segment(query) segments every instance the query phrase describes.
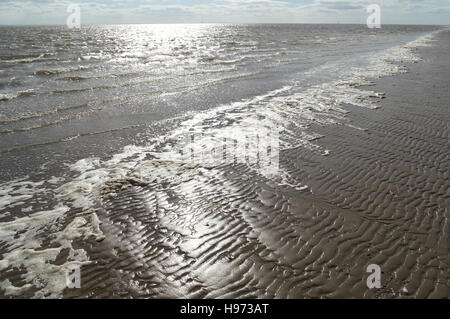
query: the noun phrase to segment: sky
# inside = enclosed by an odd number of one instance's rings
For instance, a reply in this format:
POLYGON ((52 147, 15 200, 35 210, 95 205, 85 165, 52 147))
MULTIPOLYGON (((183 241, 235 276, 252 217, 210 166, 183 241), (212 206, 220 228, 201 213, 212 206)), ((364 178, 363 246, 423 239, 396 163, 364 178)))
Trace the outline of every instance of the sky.
POLYGON ((64 0, 0 0, 0 25, 42 25, 65 24, 68 17, 71 13, 66 11, 70 4, 78 4, 80 8, 81 24, 125 24, 144 23, 148 24, 157 23, 348 23, 365 24, 369 14, 366 10, 369 4, 378 4, 381 9, 381 24, 433 24, 450 25, 450 0, 76 0, 72 1, 64 0))

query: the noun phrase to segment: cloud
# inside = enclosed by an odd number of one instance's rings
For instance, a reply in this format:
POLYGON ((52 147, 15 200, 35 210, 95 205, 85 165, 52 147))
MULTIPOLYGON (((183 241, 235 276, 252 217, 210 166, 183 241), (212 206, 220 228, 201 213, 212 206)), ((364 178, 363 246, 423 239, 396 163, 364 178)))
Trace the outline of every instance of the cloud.
POLYGON ((316 1, 316 4, 321 7, 326 9, 341 10, 348 10, 363 9, 367 6, 360 1, 342 1, 334 0, 336 1, 328 0, 318 0, 320 1, 316 1))
POLYGON ((434 0, 72 0, 0 0, 0 24, 64 24, 67 15, 66 8, 71 3, 77 3, 81 5, 83 23, 170 23, 212 22, 249 23, 255 22, 288 23, 365 23, 367 13, 365 9, 368 4, 379 3, 382 8, 382 20, 386 23, 433 24, 450 24, 450 1, 434 0))

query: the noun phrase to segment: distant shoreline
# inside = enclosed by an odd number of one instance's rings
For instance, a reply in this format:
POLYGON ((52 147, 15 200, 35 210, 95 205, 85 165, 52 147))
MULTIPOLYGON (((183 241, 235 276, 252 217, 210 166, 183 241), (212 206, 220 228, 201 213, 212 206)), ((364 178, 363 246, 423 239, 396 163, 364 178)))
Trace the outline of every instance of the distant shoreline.
MULTIPOLYGON (((196 24, 205 25, 343 25, 341 26, 350 25, 354 26, 356 25, 367 26, 363 23, 256 23, 258 22, 250 23, 243 23, 221 22, 189 22, 185 23, 181 22, 175 22, 173 23, 134 23, 106 24, 82 24, 82 26, 97 26, 120 25, 198 25, 196 24)), ((31 24, 27 25, 21 24, 0 24, 0 27, 54 27, 67 26, 64 24, 31 24)), ((437 27, 441 26, 450 28, 450 24, 388 24, 386 23, 381 26, 424 26, 437 27)))

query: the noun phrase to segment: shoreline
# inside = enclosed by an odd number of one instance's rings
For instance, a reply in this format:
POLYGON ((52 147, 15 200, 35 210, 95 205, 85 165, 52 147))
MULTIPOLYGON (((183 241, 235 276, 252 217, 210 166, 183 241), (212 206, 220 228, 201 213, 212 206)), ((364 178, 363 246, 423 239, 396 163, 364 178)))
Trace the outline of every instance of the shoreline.
MULTIPOLYGON (((152 181, 129 178, 106 179, 98 198, 80 197, 68 186, 61 192, 78 201, 81 206, 68 212, 61 232, 55 234, 61 244, 58 255, 54 257, 58 265, 66 263, 67 254, 78 254, 84 266, 82 276, 86 279, 81 291, 64 291, 64 297, 119 297, 262 298, 345 298, 448 297, 448 287, 445 282, 448 229, 449 180, 448 145, 449 129, 445 119, 449 112, 441 102, 450 100, 445 84, 449 76, 447 67, 450 31, 444 31, 437 35, 442 40, 429 47, 416 48, 425 61, 407 65, 409 72, 379 79, 368 79, 376 84, 368 89, 373 92, 362 91, 378 108, 368 108, 346 104, 338 108, 351 111, 345 114, 346 122, 329 125, 311 124, 310 131, 323 135, 314 142, 329 152, 326 156, 308 148, 288 148, 281 152, 280 163, 286 170, 292 183, 278 184, 255 174, 242 163, 227 165, 218 169, 200 166, 190 167, 176 163, 149 162, 133 169, 151 172, 161 170, 164 174, 152 181), (379 264, 383 272, 381 289, 369 290, 365 283, 367 264, 379 264), (291 186, 306 181, 308 185, 299 189, 291 186), (419 87, 428 94, 418 96, 419 87), (379 90, 386 93, 385 100, 378 94, 379 90), (82 212, 81 207, 95 209, 82 212), (86 256, 95 263, 87 263, 86 256)), ((78 164, 82 184, 73 184, 81 189, 100 184, 92 168, 100 165, 93 159, 78 164)), ((119 166, 120 158, 110 160, 117 176, 128 169, 126 165, 119 166)), ((58 216, 59 210, 67 212, 64 206, 45 213, 58 216)), ((22 281, 18 272, 13 275, 14 283, 22 281)), ((137 148, 136 162, 143 161, 137 148)), ((11 277, 0 274, 0 282, 11 277)))

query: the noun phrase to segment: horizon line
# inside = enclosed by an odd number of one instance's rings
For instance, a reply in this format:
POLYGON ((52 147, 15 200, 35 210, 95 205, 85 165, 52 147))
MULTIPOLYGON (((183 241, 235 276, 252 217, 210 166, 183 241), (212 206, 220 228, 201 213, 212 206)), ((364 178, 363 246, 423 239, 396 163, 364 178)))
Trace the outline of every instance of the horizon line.
MULTIPOLYGON (((81 24, 81 27, 86 26, 116 25, 172 25, 177 24, 181 25, 200 24, 209 25, 207 24, 236 25, 367 25, 364 23, 341 23, 337 22, 333 23, 329 22, 305 23, 299 22, 247 22, 243 23, 241 22, 237 23, 233 22, 165 22, 161 23, 93 23, 81 24)), ((46 26, 66 26, 66 24, 56 23, 58 24, 1 24, 0 22, 0 26, 12 27, 14 26, 18 27, 23 26, 31 27, 35 26, 37 27, 46 26)), ((450 24, 413 24, 391 23, 384 23, 381 25, 394 26, 445 26, 450 27, 450 24)))

